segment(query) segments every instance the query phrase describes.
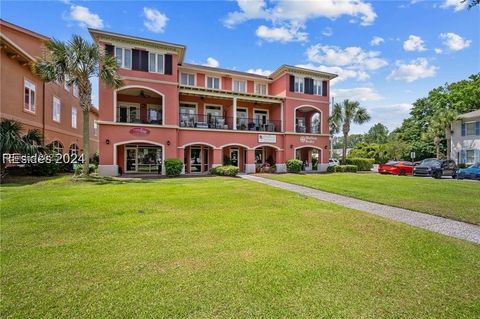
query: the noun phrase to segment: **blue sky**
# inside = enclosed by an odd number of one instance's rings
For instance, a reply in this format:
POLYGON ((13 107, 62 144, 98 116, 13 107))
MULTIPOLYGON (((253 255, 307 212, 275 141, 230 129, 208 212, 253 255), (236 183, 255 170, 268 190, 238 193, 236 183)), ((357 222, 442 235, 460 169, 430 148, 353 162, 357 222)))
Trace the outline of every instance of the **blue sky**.
POLYGON ((410 1, 324 0, 320 1, 264 0, 222 1, 66 1, 1 1, 1 18, 56 39, 68 40, 74 33, 90 38, 86 28, 91 27, 127 34, 183 44, 187 46, 186 62, 199 63, 245 71, 268 73, 283 64, 305 66, 339 74, 332 88, 336 101, 346 98, 359 100, 372 114, 371 123, 352 129, 356 133, 363 132, 378 121, 393 129, 407 116, 412 103, 433 88, 448 82, 458 81, 480 71, 480 7, 468 10, 460 0, 410 1))

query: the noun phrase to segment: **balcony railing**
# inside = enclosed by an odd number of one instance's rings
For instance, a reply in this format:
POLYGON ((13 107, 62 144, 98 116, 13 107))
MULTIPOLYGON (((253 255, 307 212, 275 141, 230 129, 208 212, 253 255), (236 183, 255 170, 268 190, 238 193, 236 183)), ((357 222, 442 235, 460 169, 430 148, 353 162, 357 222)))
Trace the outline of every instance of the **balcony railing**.
POLYGON ((119 119, 115 122, 120 123, 127 123, 142 124, 161 125, 163 124, 163 121, 161 119, 157 120, 141 119, 119 119))
MULTIPOLYGON (((234 117, 228 117, 218 116, 207 114, 179 113, 179 127, 208 129, 213 129, 234 130, 234 117)), ((236 130, 252 131, 281 132, 281 121, 277 120, 265 120, 261 118, 236 118, 236 130)))
POLYGON ((299 133, 320 134, 320 125, 309 125, 311 126, 299 125, 297 123, 296 128, 296 132, 299 133))

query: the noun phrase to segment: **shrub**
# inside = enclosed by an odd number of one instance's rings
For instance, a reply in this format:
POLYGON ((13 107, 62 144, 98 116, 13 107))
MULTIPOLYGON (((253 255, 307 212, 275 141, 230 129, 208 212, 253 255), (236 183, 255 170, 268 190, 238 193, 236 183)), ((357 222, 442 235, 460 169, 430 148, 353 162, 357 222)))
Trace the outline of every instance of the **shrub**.
POLYGON ((239 172, 239 168, 236 166, 229 165, 225 165, 223 166, 218 166, 211 169, 211 173, 215 175, 225 176, 229 176, 233 177, 237 175, 239 172))
POLYGON ((287 172, 292 173, 300 173, 302 168, 303 162, 300 160, 295 159, 291 159, 286 162, 287 170, 287 172))
MULTIPOLYGON (((73 170, 75 175, 82 175, 83 173, 83 164, 79 163, 80 164, 73 164, 73 170)), ((91 174, 95 172, 97 167, 93 164, 89 164, 89 174, 91 174)))
POLYGON ((327 172, 333 173, 344 172, 349 172, 356 173, 357 171, 357 166, 355 165, 338 165, 336 166, 330 166, 327 168, 327 172))
POLYGON ((57 163, 56 160, 57 158, 56 153, 48 152, 43 155, 50 156, 51 161, 42 161, 42 163, 30 163, 25 165, 29 173, 30 174, 36 176, 53 176, 63 170, 64 164, 62 163, 57 163))
POLYGON ((348 165, 353 165, 357 166, 358 170, 361 171, 368 171, 372 169, 373 167, 374 159, 368 158, 355 158, 351 157, 346 159, 345 163, 343 163, 341 164, 348 165))
POLYGON ((165 161, 165 165, 166 175, 169 177, 175 177, 180 175, 183 169, 183 161, 182 161, 179 159, 166 159, 165 161))

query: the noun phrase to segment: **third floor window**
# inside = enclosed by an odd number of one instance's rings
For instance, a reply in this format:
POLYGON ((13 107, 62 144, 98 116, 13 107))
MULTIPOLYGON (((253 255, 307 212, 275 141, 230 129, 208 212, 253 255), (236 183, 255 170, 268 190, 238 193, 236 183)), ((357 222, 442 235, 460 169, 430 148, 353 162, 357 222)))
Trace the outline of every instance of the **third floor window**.
POLYGON ((238 80, 234 80, 233 83, 233 91, 238 92, 246 92, 246 82, 244 81, 238 80))
POLYGON ((195 84, 195 75, 193 74, 185 73, 181 73, 180 80, 181 85, 185 85, 194 86, 195 84))
POLYGON ((115 50, 115 55, 117 62, 118 66, 122 68, 131 69, 132 65, 131 66, 132 56, 132 51, 133 50, 124 48, 116 47, 115 50))
POLYGON ((267 95, 267 86, 266 84, 258 83, 255 86, 255 93, 261 95, 267 95))
POLYGON ((220 78, 216 77, 213 77, 207 76, 206 86, 207 88, 216 89, 220 89, 220 78))
POLYGON ((295 75, 295 79, 294 92, 300 93, 304 93, 304 78, 296 76, 295 75))
POLYGON ((149 72, 159 73, 163 74, 164 72, 164 56, 163 54, 149 53, 149 72))

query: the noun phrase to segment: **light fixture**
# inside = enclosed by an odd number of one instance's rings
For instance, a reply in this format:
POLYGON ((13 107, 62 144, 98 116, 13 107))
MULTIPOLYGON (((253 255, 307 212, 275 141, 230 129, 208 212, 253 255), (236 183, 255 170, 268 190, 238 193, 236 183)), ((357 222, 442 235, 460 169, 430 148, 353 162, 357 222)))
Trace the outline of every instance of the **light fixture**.
POLYGON ((293 149, 293 144, 292 145, 291 143, 290 148, 293 149))
POLYGON ((324 145, 326 146, 323 148, 327 149, 328 147, 328 145, 324 145))
POLYGON ((171 143, 168 139, 166 143, 168 147, 169 145, 170 147, 171 143))
POLYGON ((110 144, 110 140, 108 139, 106 139, 105 142, 107 145, 110 144))

